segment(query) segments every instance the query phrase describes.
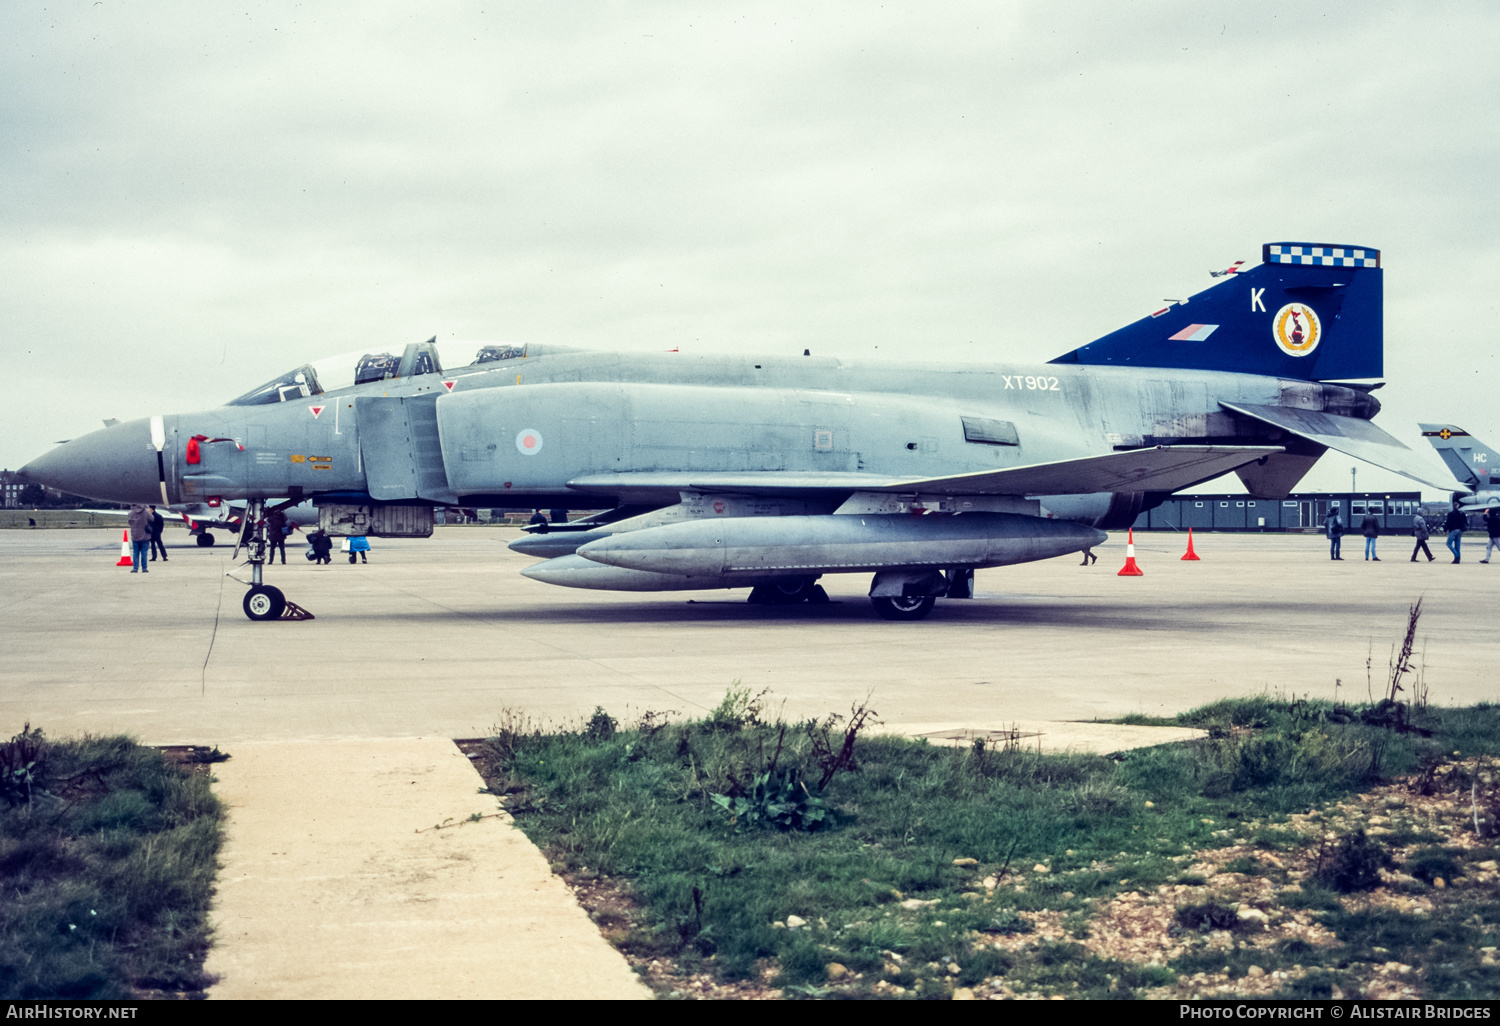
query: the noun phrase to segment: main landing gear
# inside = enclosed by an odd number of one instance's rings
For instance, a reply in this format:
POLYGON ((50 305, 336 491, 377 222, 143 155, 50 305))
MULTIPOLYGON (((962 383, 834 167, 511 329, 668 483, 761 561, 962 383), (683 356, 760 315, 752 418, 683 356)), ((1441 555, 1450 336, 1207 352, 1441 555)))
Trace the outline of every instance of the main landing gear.
POLYGON ((932 611, 936 600, 934 596, 895 596, 889 597, 871 596, 871 602, 877 614, 883 619, 897 621, 913 621, 925 618, 932 611))
POLYGON ((937 598, 960 599, 973 599, 974 569, 956 566, 945 571, 927 570, 895 571, 877 573, 872 582, 870 600, 878 616, 890 621, 914 621, 924 619, 933 609, 937 598))
POLYGON ((783 578, 768 584, 760 585, 753 588, 747 600, 748 604, 775 605, 792 605, 806 602, 812 604, 825 604, 829 602, 828 594, 817 582, 816 576, 783 578))
MULTIPOLYGON (((288 619, 301 620, 314 618, 311 613, 286 599, 282 591, 263 582, 263 570, 267 550, 264 519, 264 500, 254 499, 247 504, 236 549, 245 548, 253 579, 242 604, 246 617, 253 621, 288 619)), ((199 536, 199 545, 204 545, 203 535, 199 536)))
POLYGON ((207 531, 202 531, 196 535, 196 544, 200 547, 211 547, 215 544, 216 540, 213 534, 207 531))

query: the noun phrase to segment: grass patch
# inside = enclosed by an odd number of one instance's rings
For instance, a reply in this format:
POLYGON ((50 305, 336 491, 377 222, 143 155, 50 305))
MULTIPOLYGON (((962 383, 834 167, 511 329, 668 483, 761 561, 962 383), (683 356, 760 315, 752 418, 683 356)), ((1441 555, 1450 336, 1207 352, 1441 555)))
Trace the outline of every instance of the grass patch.
POLYGON ((0 747, 0 876, 5 892, 0 904, 0 994, 9 999, 120 999, 172 995, 200 995, 210 982, 201 968, 210 941, 207 920, 221 836, 221 807, 210 791, 208 774, 188 772, 169 762, 159 750, 143 747, 124 737, 92 737, 52 742, 30 729, 0 747))
MULTIPOLYGON (((1206 739, 1104 757, 978 747, 958 749, 848 729, 857 716, 798 724, 763 719, 760 698, 737 688, 704 720, 617 725, 601 710, 580 730, 546 730, 513 718, 478 748, 476 763, 525 831, 574 882, 602 877, 618 883, 633 905, 632 915, 611 919, 605 933, 640 966, 657 963, 653 984, 668 992, 684 977, 782 988, 789 997, 829 994, 948 995, 957 987, 1017 994, 1112 997, 1154 994, 1192 971, 1268 981, 1265 992, 1318 993, 1366 948, 1414 953, 1433 940, 1481 938, 1493 919, 1447 933, 1414 931, 1410 942, 1356 940, 1375 930, 1342 904, 1338 890, 1360 891, 1382 870, 1389 839, 1330 846, 1323 887, 1311 872, 1279 868, 1306 854, 1309 828, 1291 821, 1461 749, 1468 756, 1500 753, 1500 707, 1424 710, 1420 730, 1393 730, 1336 712, 1332 704, 1259 698, 1215 703, 1173 721, 1210 729, 1206 739), (1251 906, 1206 894, 1220 872, 1243 887, 1287 887, 1288 909, 1336 932, 1338 944, 1268 943, 1251 906), (1108 953, 1109 915, 1165 918, 1128 936, 1174 933, 1197 947, 1171 966, 1108 953), (1235 853, 1202 874, 1188 866, 1221 848, 1235 853), (794 800, 821 814, 812 818, 787 810, 794 800), (1296 978, 1269 985, 1283 969, 1296 978)), ((1475 954, 1444 993, 1488 986, 1475 954)), ((1418 859, 1423 875, 1462 874, 1440 847, 1418 859)))

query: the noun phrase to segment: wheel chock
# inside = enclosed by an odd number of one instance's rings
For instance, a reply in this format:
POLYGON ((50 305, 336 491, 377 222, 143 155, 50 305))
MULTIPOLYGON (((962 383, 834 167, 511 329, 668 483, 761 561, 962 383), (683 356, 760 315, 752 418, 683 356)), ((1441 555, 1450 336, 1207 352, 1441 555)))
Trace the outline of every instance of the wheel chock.
POLYGON ((310 620, 315 619, 314 614, 290 600, 286 600, 284 611, 279 619, 293 621, 310 620))

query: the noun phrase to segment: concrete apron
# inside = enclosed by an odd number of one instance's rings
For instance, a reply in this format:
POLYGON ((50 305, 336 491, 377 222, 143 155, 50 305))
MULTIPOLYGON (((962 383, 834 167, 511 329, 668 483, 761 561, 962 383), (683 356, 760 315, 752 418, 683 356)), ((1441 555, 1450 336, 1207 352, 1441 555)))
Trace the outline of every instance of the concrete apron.
POLYGON ((953 747, 971 747, 975 739, 982 737, 991 750, 999 750, 1011 744, 1023 750, 1048 754, 1105 754, 1198 739, 1208 736, 1206 731, 1194 728, 1151 726, 1065 721, 1015 720, 1000 724, 958 725, 948 722, 882 724, 876 728, 877 732, 927 739, 929 743, 953 747))
POLYGON ((227 831, 213 912, 216 936, 205 967, 221 980, 208 992, 212 998, 649 998, 651 994, 603 937, 535 847, 497 807, 469 760, 446 738, 240 743, 231 746, 231 760, 214 766, 216 794, 228 805, 227 831))

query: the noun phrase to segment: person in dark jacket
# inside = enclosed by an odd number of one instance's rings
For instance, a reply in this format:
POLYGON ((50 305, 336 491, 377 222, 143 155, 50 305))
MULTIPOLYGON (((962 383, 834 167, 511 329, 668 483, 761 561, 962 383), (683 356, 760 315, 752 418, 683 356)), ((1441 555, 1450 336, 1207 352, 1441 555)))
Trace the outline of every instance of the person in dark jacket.
POLYGON ((1376 538, 1380 538, 1380 519, 1373 513, 1365 513, 1365 519, 1359 522, 1359 532, 1365 535, 1365 558, 1380 562, 1380 556, 1376 556, 1376 538))
POLYGON ((1484 523, 1486 528, 1488 539, 1485 556, 1480 562, 1488 563, 1493 550, 1500 547, 1500 508, 1490 507, 1484 512, 1484 523))
POLYGON ((1461 546, 1462 534, 1467 526, 1467 518, 1459 509, 1456 502, 1445 520, 1444 529, 1447 533, 1446 545, 1454 556, 1452 563, 1457 564, 1461 562, 1461 546))
POLYGON ((1325 530, 1330 542, 1330 559, 1341 561, 1340 549, 1342 535, 1344 531, 1344 524, 1337 508, 1330 508, 1325 520, 1325 530))
POLYGON ((162 539, 165 524, 165 520, 155 506, 151 504, 148 508, 150 516, 150 560, 155 561, 159 549, 161 561, 167 561, 167 555, 162 539))
POLYGON ((150 534, 150 516, 144 505, 136 504, 131 507, 127 519, 132 551, 132 574, 138 571, 144 573, 149 572, 146 566, 150 534))
POLYGON ((284 566, 286 561, 285 540, 287 524, 287 518, 285 512, 279 509, 270 511, 265 517, 264 521, 268 549, 266 563, 274 562, 275 553, 279 548, 284 566))
POLYGON ((309 537, 309 544, 311 548, 315 565, 321 564, 326 565, 331 563, 331 553, 333 545, 331 537, 321 527, 309 537))
POLYGON ((1365 538, 1365 560, 1380 561, 1376 554, 1376 544, 1379 533, 1379 520, 1371 513, 1367 513, 1363 518, 1360 525, 1362 533, 1365 538))
POLYGON ((1413 562, 1417 561, 1417 555, 1418 551, 1425 553, 1428 561, 1433 561, 1434 557, 1431 552, 1427 543, 1430 533, 1426 520, 1419 514, 1415 514, 1413 521, 1413 535, 1416 540, 1411 558, 1413 562))

